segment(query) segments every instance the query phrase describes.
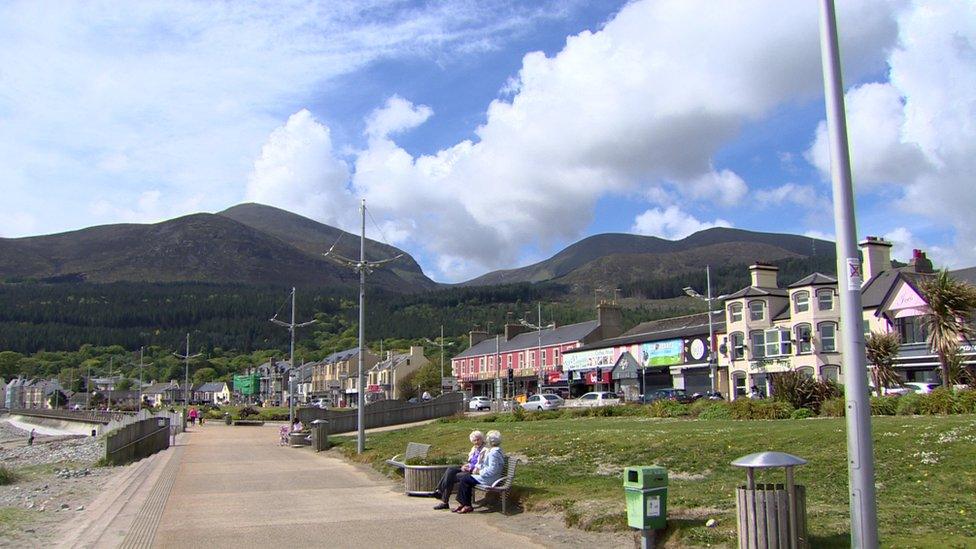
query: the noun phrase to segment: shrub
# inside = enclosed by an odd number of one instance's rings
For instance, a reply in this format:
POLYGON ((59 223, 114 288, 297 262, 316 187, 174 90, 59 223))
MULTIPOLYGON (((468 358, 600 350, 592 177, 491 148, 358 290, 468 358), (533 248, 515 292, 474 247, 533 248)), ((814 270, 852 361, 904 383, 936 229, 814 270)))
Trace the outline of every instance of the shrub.
POLYGON ((956 395, 950 390, 942 387, 940 387, 925 395, 921 395, 920 406, 921 413, 932 415, 939 414, 949 414, 958 413, 960 408, 956 399, 956 395))
POLYGON ((960 413, 976 414, 976 390, 970 389, 966 389, 957 393, 957 397, 959 405, 959 409, 960 413))
POLYGON ((799 408, 794 410, 791 414, 790 418, 796 420, 803 419, 807 419, 815 416, 814 412, 807 408, 799 408))
POLYGON ((731 409, 728 403, 715 401, 697 401, 691 406, 692 415, 696 415, 698 419, 706 420, 725 419, 732 419, 731 409))
POLYGON ((258 410, 251 406, 242 407, 238 413, 238 419, 246 419, 250 416, 259 414, 258 410))
POLYGON ((899 397, 897 404, 896 411, 896 415, 917 415, 921 413, 921 395, 911 393, 899 397))
POLYGON ((844 417, 846 414, 846 404, 844 398, 837 397, 826 400, 821 404, 820 415, 830 417, 844 417))
POLYGON ((544 420, 557 419, 562 416, 562 412, 559 410, 547 410, 545 411, 539 411, 531 413, 526 415, 526 421, 539 421, 544 420))
POLYGON ((742 420, 765 419, 789 419, 794 409, 788 402, 780 401, 758 400, 746 399, 737 399, 730 404, 730 413, 732 418, 742 420))
POLYGON ((521 405, 515 404, 512 410, 513 421, 525 421, 526 417, 526 411, 521 405))
POLYGON ((680 417, 689 415, 689 406, 672 400, 657 400, 648 406, 647 412, 651 417, 668 418, 680 417))
POLYGON ((898 397, 894 396, 883 396, 879 397, 875 396, 870 398, 871 406, 871 411, 872 415, 881 416, 892 416, 896 414, 898 402, 898 397))
POLYGON ((405 465, 413 465, 417 466, 430 465, 457 465, 466 462, 466 457, 462 456, 425 456, 423 457, 414 457, 405 461, 405 465))
POLYGON ((819 411, 823 401, 840 396, 842 391, 838 385, 830 381, 819 381, 795 371, 788 371, 774 376, 772 390, 774 400, 786 402, 794 408, 808 408, 815 412, 819 411))
POLYGON ((8 468, 5 466, 0 466, 0 485, 8 485, 14 483, 17 479, 17 474, 13 470, 8 468))

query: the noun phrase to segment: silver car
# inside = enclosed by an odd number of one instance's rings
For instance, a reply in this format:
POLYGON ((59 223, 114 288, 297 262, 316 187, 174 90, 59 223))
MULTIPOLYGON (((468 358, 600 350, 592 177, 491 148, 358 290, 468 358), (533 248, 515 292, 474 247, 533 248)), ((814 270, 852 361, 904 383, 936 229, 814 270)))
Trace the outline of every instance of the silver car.
POLYGON ((475 396, 470 399, 468 406, 470 410, 476 411, 489 410, 491 409, 492 403, 490 398, 486 396, 475 396))
POLYGON ((551 410, 561 408, 564 404, 564 400, 559 396, 552 394, 537 394, 529 397, 522 405, 523 409, 528 410, 540 411, 541 410, 551 410))

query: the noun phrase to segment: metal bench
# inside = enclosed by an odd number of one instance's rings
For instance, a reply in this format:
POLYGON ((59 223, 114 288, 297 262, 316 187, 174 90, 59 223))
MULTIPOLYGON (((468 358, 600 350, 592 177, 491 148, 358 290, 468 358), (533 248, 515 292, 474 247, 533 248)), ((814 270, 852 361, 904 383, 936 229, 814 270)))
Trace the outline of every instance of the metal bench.
POLYGON ((513 483, 518 460, 514 458, 506 458, 505 475, 497 480, 492 485, 486 485, 478 484, 473 486, 474 490, 484 492, 487 500, 488 494, 496 493, 501 501, 502 513, 507 515, 507 501, 508 495, 513 483))
POLYGON ((396 455, 386 461, 387 464, 404 470, 407 461, 413 458, 423 457, 427 457, 428 452, 431 445, 427 444, 423 444, 412 442, 408 442, 405 453, 396 455))

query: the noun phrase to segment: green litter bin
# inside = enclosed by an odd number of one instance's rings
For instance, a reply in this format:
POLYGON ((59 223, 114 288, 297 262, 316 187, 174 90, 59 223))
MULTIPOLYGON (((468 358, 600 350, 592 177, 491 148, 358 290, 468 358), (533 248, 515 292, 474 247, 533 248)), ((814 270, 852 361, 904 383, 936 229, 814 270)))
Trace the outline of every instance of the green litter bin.
POLYGON ((624 486, 626 499, 628 523, 629 527, 645 530, 658 530, 666 527, 667 492, 668 478, 667 470, 662 467, 650 466, 626 467, 624 471, 624 486))

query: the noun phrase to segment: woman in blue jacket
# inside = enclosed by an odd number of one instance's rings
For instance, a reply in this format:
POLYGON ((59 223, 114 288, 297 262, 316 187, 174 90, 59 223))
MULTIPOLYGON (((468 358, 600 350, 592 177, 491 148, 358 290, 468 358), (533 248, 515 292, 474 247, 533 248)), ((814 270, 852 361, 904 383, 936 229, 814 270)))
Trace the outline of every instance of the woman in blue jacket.
POLYGON ((459 506, 453 511, 459 513, 469 513, 473 510, 472 505, 472 497, 473 487, 478 484, 491 485, 504 475, 505 457, 501 448, 501 435, 499 431, 493 430, 487 433, 486 437, 487 449, 483 461, 469 474, 462 473, 458 475, 459 485, 457 499, 459 506))

